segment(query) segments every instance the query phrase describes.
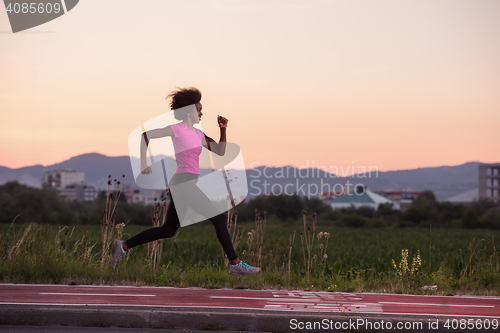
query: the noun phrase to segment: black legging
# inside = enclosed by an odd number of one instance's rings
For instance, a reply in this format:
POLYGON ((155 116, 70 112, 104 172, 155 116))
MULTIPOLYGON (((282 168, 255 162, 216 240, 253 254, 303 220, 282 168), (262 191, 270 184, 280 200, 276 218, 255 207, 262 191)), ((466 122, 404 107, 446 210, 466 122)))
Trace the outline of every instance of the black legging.
MULTIPOLYGON (((170 182, 170 187, 182 184, 180 189, 175 188, 175 198, 180 199, 179 206, 181 216, 185 215, 188 207, 193 209, 199 214, 203 215, 204 212, 209 212, 210 220, 213 224, 215 228, 217 237, 230 261, 238 259, 233 246, 227 226, 227 215, 219 212, 210 200, 196 185, 198 178, 197 174, 183 173, 181 174, 174 174, 170 182)), ((170 196, 170 202, 167 209, 167 214, 165 222, 162 226, 150 228, 125 241, 126 245, 129 249, 139 245, 160 239, 173 237, 180 226, 178 213, 171 195, 170 196)))

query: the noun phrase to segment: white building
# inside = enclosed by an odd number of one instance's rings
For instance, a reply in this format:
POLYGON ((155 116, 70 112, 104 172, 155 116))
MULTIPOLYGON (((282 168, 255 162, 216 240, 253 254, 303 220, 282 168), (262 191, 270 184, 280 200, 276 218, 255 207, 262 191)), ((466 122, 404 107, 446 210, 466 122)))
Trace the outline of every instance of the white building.
POLYGON ((93 186, 77 184, 69 185, 64 188, 59 190, 59 195, 68 198, 72 200, 85 201, 92 201, 97 199, 99 193, 98 189, 93 186))
POLYGON ((399 206, 399 209, 403 212, 407 210, 412 204, 414 200, 420 196, 423 193, 414 191, 410 188, 405 188, 401 191, 395 191, 391 190, 381 191, 375 192, 378 194, 395 203, 395 207, 399 206))
POLYGON ((336 209, 352 207, 358 208, 361 207, 370 207, 376 210, 380 204, 392 204, 393 209, 400 210, 399 204, 380 195, 369 190, 362 186, 357 186, 355 191, 346 194, 335 199, 331 201, 330 205, 334 210, 336 209))
POLYGON ((163 197, 167 197, 167 202, 169 201, 169 197, 167 195, 166 191, 162 190, 157 190, 149 192, 145 192, 138 190, 129 189, 126 191, 126 195, 129 202, 136 203, 141 203, 145 205, 153 205, 158 202, 160 202, 163 197))
POLYGON ((54 170, 44 172, 42 179, 42 187, 48 187, 57 191, 58 191, 60 196, 68 198, 72 200, 85 201, 92 201, 96 199, 98 195, 98 191, 94 186, 86 185, 84 172, 78 172, 69 168, 64 168, 66 169, 54 170))
POLYGON ((83 185, 85 184, 85 177, 83 172, 78 172, 69 168, 58 170, 53 170, 44 172, 42 179, 42 187, 49 187, 56 190, 64 189, 67 186, 76 184, 83 185))
POLYGON ((446 201, 456 204, 462 204, 467 207, 467 206, 471 206, 474 202, 478 201, 479 197, 479 189, 475 188, 449 198, 446 201))
POLYGON ((479 187, 478 191, 479 197, 493 201, 498 207, 500 204, 500 162, 495 164, 479 164, 479 187))

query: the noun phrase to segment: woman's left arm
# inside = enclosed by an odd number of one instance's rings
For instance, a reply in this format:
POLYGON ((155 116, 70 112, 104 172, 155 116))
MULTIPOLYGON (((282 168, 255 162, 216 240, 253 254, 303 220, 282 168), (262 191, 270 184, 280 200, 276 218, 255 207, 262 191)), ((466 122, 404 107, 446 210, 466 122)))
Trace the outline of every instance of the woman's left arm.
POLYGON ((206 135, 203 144, 204 147, 218 155, 221 156, 225 154, 226 142, 227 142, 226 135, 228 120, 227 118, 220 116, 218 116, 217 121, 219 125, 220 131, 220 138, 219 143, 215 142, 216 141, 206 135))

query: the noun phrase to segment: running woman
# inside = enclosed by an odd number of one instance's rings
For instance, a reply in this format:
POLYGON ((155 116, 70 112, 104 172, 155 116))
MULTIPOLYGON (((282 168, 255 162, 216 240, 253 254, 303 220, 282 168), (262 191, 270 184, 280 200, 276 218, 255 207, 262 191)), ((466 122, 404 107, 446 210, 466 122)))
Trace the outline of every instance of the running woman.
POLYGON ((130 249, 136 246, 160 239, 173 237, 180 226, 179 217, 183 218, 190 207, 197 213, 208 218, 214 225, 217 237, 229 259, 231 275, 246 275, 255 274, 261 270, 257 267, 252 267, 238 258, 234 249, 227 226, 227 215, 220 212, 202 190, 196 185, 199 175, 199 157, 203 147, 218 155, 224 155, 225 151, 228 119, 219 115, 217 121, 220 128, 220 139, 218 143, 198 129, 194 128, 194 124, 199 123, 202 116, 201 92, 192 86, 174 91, 166 97, 171 99, 170 107, 174 112, 174 117, 181 122, 165 127, 144 132, 141 147, 141 174, 151 174, 152 170, 146 163, 146 152, 150 139, 166 137, 171 137, 173 142, 177 166, 176 170, 169 183, 169 187, 175 186, 175 203, 170 192, 170 201, 165 222, 162 226, 148 229, 125 241, 115 239, 112 246, 110 263, 113 270, 119 259, 130 249), (194 104, 195 108, 184 108, 194 104))

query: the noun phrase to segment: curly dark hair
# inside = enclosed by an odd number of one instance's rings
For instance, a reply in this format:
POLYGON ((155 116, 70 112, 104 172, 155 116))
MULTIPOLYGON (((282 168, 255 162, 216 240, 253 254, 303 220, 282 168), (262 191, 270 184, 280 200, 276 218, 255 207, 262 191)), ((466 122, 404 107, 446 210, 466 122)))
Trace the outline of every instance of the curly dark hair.
POLYGON ((189 105, 195 104, 200 102, 202 95, 200 91, 195 87, 177 88, 177 89, 173 91, 168 95, 167 95, 166 99, 170 99, 170 106, 171 110, 174 110, 174 117, 178 120, 182 120, 185 118, 187 110, 177 110, 189 105))

